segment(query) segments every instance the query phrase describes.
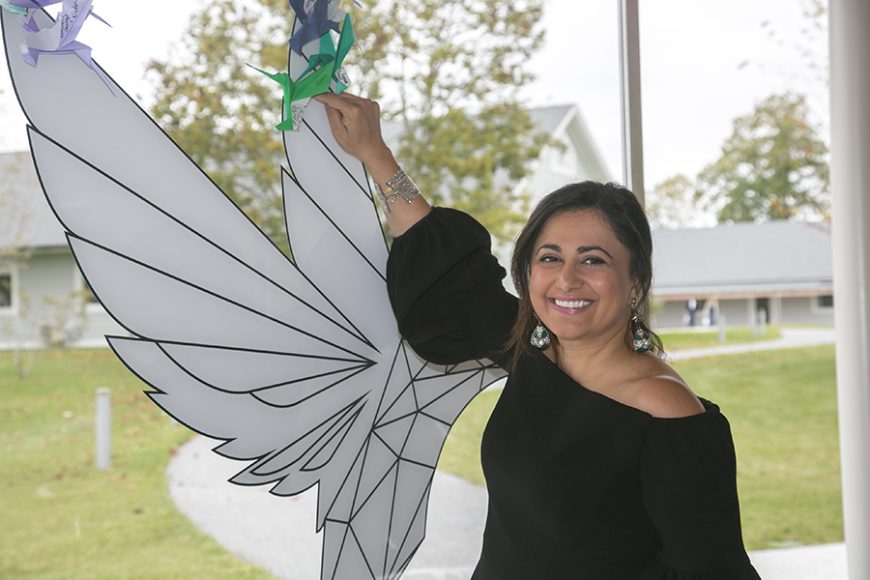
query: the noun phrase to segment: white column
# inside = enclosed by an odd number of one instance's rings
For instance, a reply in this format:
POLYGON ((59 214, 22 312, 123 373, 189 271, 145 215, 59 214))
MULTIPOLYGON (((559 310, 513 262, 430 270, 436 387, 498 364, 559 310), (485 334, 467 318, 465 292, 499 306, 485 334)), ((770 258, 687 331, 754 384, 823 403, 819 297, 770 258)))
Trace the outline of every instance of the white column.
POLYGON ((97 388, 96 395, 95 434, 95 449, 96 467, 100 470, 105 470, 111 468, 111 400, 110 389, 106 387, 97 388))
POLYGON ((620 63, 622 127, 623 182, 637 197, 641 205, 645 207, 645 198, 643 168, 643 144, 642 133, 639 17, 638 0, 619 0, 620 63))
POLYGON ((870 431, 870 291, 870 152, 870 70, 870 35, 867 30, 870 19, 870 3, 866 0, 830 0, 831 111, 833 220, 832 225, 836 351, 844 522, 849 576, 851 580, 870 579, 870 431))
POLYGON ((782 296, 771 296, 769 304, 770 304, 770 323, 773 325, 778 325, 782 324, 783 313, 782 306, 782 296))

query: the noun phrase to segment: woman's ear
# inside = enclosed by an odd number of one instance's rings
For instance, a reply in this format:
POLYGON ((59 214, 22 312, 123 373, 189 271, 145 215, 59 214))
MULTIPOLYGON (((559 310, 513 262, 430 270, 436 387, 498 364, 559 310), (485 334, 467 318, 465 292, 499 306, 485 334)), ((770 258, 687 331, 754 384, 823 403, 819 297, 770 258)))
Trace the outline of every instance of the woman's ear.
POLYGON ((639 307, 644 296, 641 286, 636 282, 632 286, 630 296, 632 302, 636 302, 639 307))

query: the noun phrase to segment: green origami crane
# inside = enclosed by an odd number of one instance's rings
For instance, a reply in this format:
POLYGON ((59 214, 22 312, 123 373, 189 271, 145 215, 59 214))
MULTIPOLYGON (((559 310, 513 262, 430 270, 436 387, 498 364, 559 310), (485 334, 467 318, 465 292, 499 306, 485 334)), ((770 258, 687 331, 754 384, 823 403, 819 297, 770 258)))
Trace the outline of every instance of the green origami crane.
POLYGON ((284 121, 275 126, 278 131, 294 130, 292 103, 328 92, 333 78, 336 83, 335 93, 341 94, 348 86, 338 76, 343 62, 355 41, 350 15, 346 15, 341 31, 337 48, 328 30, 320 39, 320 52, 310 57, 308 66, 296 81, 290 79, 288 73, 270 73, 253 66, 248 65, 282 86, 284 94, 284 121))

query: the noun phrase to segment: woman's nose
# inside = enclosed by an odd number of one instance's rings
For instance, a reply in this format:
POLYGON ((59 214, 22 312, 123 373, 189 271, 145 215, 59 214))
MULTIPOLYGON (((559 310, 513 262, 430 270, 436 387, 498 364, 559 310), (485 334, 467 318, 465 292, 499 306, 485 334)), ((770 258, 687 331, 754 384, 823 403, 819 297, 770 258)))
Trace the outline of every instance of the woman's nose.
POLYGON ((582 278, 575 268, 569 265, 567 265, 561 269, 557 282, 557 286, 560 291, 569 292, 577 289, 583 285, 582 278))

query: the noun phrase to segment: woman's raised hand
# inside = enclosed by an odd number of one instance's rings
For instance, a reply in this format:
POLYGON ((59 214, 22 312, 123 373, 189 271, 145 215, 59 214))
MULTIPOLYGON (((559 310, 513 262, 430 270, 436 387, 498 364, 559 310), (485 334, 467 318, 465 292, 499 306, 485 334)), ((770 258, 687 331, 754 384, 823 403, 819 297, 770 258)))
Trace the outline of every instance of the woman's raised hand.
POLYGON ((390 150, 383 140, 380 123, 380 108, 377 102, 344 92, 340 95, 327 93, 314 97, 325 105, 328 119, 336 141, 344 150, 364 163, 374 179, 380 183, 384 182, 395 174, 399 167, 390 150))
MULTIPOLYGON (((386 187, 388 181, 396 175, 400 168, 389 148, 383 140, 380 123, 380 108, 377 102, 344 92, 340 95, 329 93, 314 97, 325 105, 328 119, 337 143, 348 153, 364 163, 370 175, 382 189, 386 187)), ((381 205, 393 236, 400 236, 414 224, 428 214, 431 208, 423 195, 418 195, 410 203, 393 199, 388 205, 386 197, 381 205)))

